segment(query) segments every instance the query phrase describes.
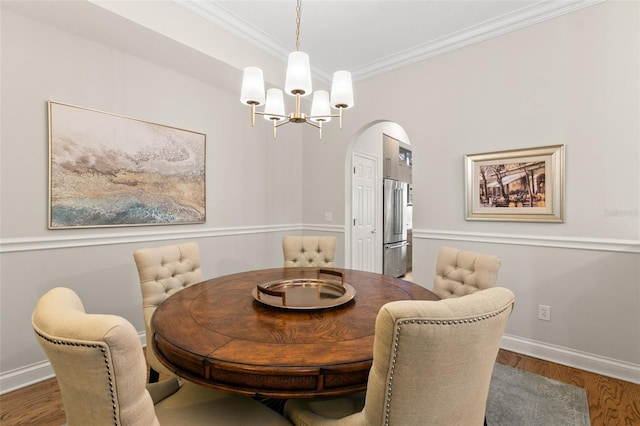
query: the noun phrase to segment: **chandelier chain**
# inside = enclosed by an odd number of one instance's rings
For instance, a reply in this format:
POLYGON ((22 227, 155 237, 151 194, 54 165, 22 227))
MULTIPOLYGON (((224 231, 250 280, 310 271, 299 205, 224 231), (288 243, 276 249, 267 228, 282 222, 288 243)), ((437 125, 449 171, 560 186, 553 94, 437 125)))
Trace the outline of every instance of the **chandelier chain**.
POLYGON ((300 32, 301 10, 301 0, 297 0, 296 11, 296 51, 300 50, 300 32))

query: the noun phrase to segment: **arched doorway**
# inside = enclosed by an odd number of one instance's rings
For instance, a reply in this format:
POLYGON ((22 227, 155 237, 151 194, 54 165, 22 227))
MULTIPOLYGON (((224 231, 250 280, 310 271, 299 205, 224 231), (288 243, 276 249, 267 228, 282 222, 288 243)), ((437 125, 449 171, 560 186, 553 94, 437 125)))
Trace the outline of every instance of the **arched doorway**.
POLYGON ((405 130, 397 123, 391 121, 379 120, 362 127, 357 133, 346 154, 345 167, 345 267, 382 273, 383 269, 382 201, 383 193, 383 135, 387 135, 399 141, 404 148, 410 149, 410 140, 405 130))

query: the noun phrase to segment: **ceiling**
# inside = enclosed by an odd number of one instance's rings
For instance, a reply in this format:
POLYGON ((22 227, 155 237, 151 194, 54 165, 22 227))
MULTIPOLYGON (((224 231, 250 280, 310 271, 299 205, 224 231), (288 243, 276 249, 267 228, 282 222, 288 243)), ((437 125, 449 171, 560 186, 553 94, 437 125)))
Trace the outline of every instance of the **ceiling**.
MULTIPOLYGON (((530 25, 597 3, 602 0, 368 0, 301 0, 300 49, 310 55, 312 68, 316 77, 329 81, 334 70, 349 70, 355 80, 362 79, 530 25)), ((284 60, 291 51, 295 50, 296 30, 296 0, 174 0, 183 6, 275 56, 284 60)))

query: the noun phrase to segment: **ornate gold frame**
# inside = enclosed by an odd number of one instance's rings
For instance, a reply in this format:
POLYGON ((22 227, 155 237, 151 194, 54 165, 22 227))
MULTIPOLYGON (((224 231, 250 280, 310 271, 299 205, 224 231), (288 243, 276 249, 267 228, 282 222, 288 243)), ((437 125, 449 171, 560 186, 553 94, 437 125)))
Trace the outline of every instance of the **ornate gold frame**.
POLYGON ((465 155, 465 200, 466 220, 487 221, 557 222, 564 222, 564 145, 554 145, 541 147, 465 155), (514 191, 505 193, 508 186, 516 187, 514 191))

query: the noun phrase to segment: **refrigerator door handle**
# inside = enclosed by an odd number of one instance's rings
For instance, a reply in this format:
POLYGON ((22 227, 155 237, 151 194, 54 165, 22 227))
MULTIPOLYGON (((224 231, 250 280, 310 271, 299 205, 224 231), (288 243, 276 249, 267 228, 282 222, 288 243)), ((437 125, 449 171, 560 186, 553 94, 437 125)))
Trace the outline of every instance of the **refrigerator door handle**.
POLYGON ((390 245, 392 244, 386 245, 385 244, 385 249, 394 249, 403 247, 409 245, 409 243, 405 241, 396 244, 390 245))
POLYGON ((403 194, 402 189, 396 189, 394 192, 394 212, 395 210, 394 219, 394 234, 402 234, 403 228, 403 208, 402 204, 403 194))

